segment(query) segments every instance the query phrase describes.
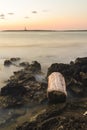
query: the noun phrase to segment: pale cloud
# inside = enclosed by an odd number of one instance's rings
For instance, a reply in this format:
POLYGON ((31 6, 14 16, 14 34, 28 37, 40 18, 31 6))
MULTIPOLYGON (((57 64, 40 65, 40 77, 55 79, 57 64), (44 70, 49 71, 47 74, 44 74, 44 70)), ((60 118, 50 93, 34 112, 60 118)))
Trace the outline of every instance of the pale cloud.
POLYGON ((28 19, 31 17, 26 16, 23 18, 28 19))
POLYGON ((33 14, 37 14, 37 11, 32 11, 33 14))
POLYGON ((0 14, 0 19, 5 19, 5 14, 0 14))
POLYGON ((48 10, 42 10, 42 12, 48 12, 48 10))
POLYGON ((0 19, 5 19, 5 17, 0 17, 0 19))
POLYGON ((11 12, 9 13, 7 14, 9 15, 13 15, 15 14, 11 12))
POLYGON ((4 17, 5 15, 4 14, 0 14, 0 17, 4 17))

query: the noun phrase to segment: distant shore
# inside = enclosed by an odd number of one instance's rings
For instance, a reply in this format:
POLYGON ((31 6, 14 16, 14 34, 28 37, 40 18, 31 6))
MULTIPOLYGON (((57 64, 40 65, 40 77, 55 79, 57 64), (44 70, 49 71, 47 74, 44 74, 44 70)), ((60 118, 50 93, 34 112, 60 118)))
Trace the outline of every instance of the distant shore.
POLYGON ((1 32, 87 32, 87 30, 1 30, 1 32))

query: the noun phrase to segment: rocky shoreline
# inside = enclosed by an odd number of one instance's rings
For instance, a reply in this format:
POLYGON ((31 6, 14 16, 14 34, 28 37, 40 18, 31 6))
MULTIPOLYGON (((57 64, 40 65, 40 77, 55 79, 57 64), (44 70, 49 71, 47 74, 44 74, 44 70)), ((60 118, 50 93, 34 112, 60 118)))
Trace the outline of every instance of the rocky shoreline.
MULTIPOLYGON (((86 113, 87 109, 87 57, 82 57, 84 58, 78 58, 74 61, 71 61, 70 64, 56 63, 52 64, 48 69, 47 76, 43 76, 43 77, 42 81, 38 80, 38 75, 39 77, 42 75, 41 64, 36 61, 30 64, 27 62, 23 62, 19 64, 16 66, 20 66, 24 67, 20 70, 14 73, 7 82, 5 86, 1 88, 0 97, 0 108, 6 109, 9 108, 20 107, 29 103, 33 103, 45 104, 46 102, 47 106, 45 108, 38 113, 33 116, 28 120, 19 126, 19 125, 14 129, 19 130, 67 130, 87 130, 87 123, 86 125, 87 119, 86 113), (53 72, 59 72, 64 76, 66 84, 67 90, 67 99, 65 103, 51 104, 48 103, 47 95, 47 91, 48 81, 47 82, 48 76, 53 72)), ((10 67, 10 65, 16 65, 15 61, 21 60, 19 59, 21 58, 11 58, 10 60, 6 60, 3 64, 7 67, 10 67)))

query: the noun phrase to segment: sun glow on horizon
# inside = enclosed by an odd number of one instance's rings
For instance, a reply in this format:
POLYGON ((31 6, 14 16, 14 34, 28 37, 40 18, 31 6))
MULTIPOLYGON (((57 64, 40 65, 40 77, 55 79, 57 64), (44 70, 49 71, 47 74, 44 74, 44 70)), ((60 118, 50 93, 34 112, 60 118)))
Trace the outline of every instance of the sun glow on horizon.
POLYGON ((0 0, 0 30, 13 30, 24 29, 24 28, 26 25, 27 29, 33 30, 31 29, 48 29, 52 30, 77 29, 87 29, 87 9, 86 4, 87 6, 87 1, 85 0, 37 0, 18 0, 20 1, 14 0, 0 0))

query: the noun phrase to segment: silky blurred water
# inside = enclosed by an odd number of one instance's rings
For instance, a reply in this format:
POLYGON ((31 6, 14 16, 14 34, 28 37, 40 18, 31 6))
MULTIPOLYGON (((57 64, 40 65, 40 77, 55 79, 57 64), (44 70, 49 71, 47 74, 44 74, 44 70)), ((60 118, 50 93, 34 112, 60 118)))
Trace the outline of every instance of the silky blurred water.
MULTIPOLYGON (((74 60, 76 59, 74 58, 87 56, 87 32, 41 32, 43 31, 37 32, 31 32, 25 31, 27 32, 0 32, 0 88, 4 86, 6 84, 5 81, 14 73, 12 72, 20 69, 22 68, 11 65, 10 67, 6 67, 2 64, 4 64, 4 60, 9 59, 13 57, 20 57, 21 59, 21 61, 26 61, 30 62, 36 60, 40 62, 42 66, 43 71, 46 73, 47 69, 52 63, 58 62, 68 63, 72 60, 74 60)), ((30 117, 32 113, 33 112, 40 109, 40 107, 44 108, 41 106, 36 105, 35 108, 31 103, 31 106, 27 104, 27 106, 25 106, 20 109, 0 109, 0 130, 11 130, 16 127, 17 122, 22 122, 30 117), (18 119, 19 116, 19 121, 18 119)))
POLYGON ((19 57, 24 61, 28 61, 30 62, 36 60, 40 62, 45 69, 45 67, 48 68, 52 63, 59 62, 68 63, 78 57, 80 57, 87 56, 87 34, 86 30, 85 32, 48 32, 43 31, 33 32, 26 31, 22 32, 0 32, 0 87, 2 87, 3 82, 10 76, 15 69, 19 69, 13 66, 12 66, 8 68, 4 67, 3 64, 4 60, 13 57, 19 57))

